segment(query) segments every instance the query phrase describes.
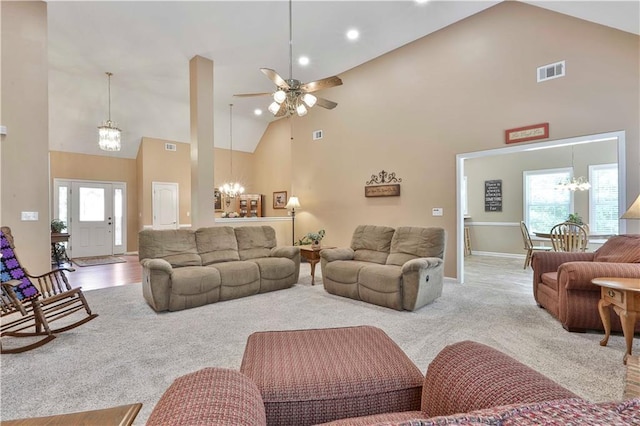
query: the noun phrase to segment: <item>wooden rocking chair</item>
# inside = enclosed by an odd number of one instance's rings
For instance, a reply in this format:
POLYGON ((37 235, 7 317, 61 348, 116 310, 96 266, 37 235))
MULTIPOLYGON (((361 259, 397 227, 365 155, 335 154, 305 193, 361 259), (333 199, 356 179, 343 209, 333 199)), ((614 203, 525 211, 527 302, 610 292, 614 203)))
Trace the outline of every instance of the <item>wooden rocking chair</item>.
POLYGON ((0 337, 9 336, 15 337, 42 336, 40 340, 24 346, 5 350, 0 342, 0 353, 18 353, 40 346, 54 339, 54 333, 64 332, 92 320, 98 314, 93 314, 81 289, 71 287, 64 271, 73 272, 74 268, 60 268, 38 276, 31 275, 20 263, 16 255, 13 237, 10 228, 3 226, 0 230, 0 281, 2 285, 0 296, 0 337), (80 311, 84 311, 81 318, 74 321, 67 320, 58 328, 54 328, 49 324, 80 311))

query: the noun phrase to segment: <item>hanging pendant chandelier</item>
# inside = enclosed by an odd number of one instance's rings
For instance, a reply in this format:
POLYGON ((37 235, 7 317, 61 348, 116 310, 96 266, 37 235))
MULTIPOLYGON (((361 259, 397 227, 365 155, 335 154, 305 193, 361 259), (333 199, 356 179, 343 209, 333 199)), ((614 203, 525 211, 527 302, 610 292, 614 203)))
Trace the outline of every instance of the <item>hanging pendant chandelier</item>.
MULTIPOLYGON (((562 190, 579 191, 583 191, 591 189, 591 185, 586 177, 581 176, 579 177, 571 177, 570 179, 566 179, 562 181, 557 184, 556 189, 562 190)), ((571 156, 572 154, 572 170, 574 167, 574 149, 572 145, 571 156)))
POLYGON ((99 148, 105 151, 120 151, 121 147, 121 130, 115 126, 115 124, 111 119, 111 93, 110 84, 112 73, 110 72, 106 72, 108 79, 108 120, 103 125, 98 127, 98 138, 99 148))
POLYGON ((233 161, 232 163, 233 151, 232 114, 232 110, 233 104, 229 104, 230 110, 230 171, 230 175, 231 181, 224 183, 219 189, 221 193, 226 197, 227 201, 241 194, 245 191, 244 187, 238 182, 233 182, 233 161))

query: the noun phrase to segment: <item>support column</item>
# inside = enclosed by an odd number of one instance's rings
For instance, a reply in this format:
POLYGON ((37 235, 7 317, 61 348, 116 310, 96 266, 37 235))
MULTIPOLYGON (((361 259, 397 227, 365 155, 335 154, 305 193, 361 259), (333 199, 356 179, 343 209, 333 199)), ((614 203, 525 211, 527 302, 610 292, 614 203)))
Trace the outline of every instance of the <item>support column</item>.
POLYGON ((200 56, 195 56, 189 61, 190 75, 190 98, 191 152, 191 223, 193 228, 213 226, 215 222, 214 215, 214 152, 213 119, 213 61, 200 56))

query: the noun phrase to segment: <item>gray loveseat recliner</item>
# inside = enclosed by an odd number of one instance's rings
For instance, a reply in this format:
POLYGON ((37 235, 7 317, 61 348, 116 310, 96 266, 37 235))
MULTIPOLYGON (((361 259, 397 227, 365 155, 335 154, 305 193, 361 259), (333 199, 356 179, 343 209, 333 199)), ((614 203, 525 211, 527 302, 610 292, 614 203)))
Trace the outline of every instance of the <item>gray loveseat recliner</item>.
POLYGON ((323 249, 321 253, 321 267, 325 291, 330 293, 395 309, 413 311, 432 302, 441 295, 444 275, 444 257, 446 241, 446 234, 444 229, 436 227, 400 227, 396 229, 386 226, 360 225, 354 230, 350 248, 323 249))
POLYGON ((249 226, 237 227, 221 226, 201 228, 196 230, 183 229, 177 230, 144 230, 139 233, 139 259, 143 267, 143 295, 149 305, 156 311, 175 311, 203 305, 291 287, 299 280, 300 262, 299 247, 276 247, 275 230, 269 226, 249 226))

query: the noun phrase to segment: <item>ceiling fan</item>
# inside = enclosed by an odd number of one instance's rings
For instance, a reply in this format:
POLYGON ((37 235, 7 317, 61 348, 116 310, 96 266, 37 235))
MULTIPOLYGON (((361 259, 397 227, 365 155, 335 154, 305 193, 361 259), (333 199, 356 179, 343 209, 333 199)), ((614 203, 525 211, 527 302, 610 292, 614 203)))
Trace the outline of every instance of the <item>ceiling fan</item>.
POLYGON ((276 84, 277 88, 275 92, 271 92, 240 94, 235 94, 236 97, 247 97, 272 95, 274 100, 267 109, 276 117, 282 117, 296 114, 299 116, 307 115, 308 109, 316 105, 328 109, 332 109, 336 107, 337 103, 314 95, 311 93, 324 89, 336 86, 342 85, 342 81, 338 76, 333 76, 307 83, 302 83, 298 80, 293 78, 292 73, 293 50, 292 31, 292 0, 289 0, 289 79, 283 79, 275 70, 268 68, 261 68, 260 71, 276 84))

